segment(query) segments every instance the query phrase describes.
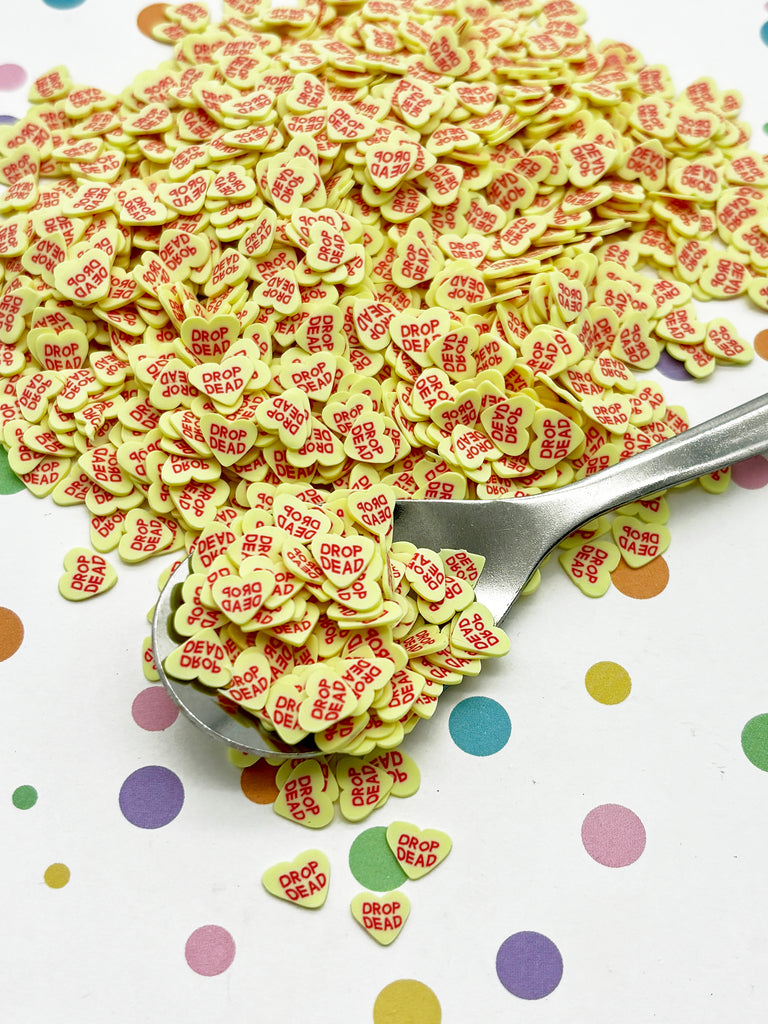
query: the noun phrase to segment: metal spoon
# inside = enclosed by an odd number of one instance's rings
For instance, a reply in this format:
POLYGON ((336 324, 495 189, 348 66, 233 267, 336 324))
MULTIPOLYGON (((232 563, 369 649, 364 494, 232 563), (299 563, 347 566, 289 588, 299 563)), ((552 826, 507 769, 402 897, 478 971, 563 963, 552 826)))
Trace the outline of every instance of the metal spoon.
MULTIPOLYGON (((544 557, 569 534, 605 512, 739 462, 768 449, 768 394, 705 422, 594 475, 562 488, 527 497, 484 501, 398 500, 394 512, 394 538, 432 549, 463 548, 487 558, 476 592, 477 600, 489 608, 497 624, 503 620, 544 557)), ((210 690, 169 677, 163 667, 164 660, 185 638, 173 635, 172 619, 189 566, 185 561, 172 575, 161 594, 153 616, 152 637, 155 660, 164 686, 183 712, 202 730, 238 749, 255 755, 299 758, 317 756, 319 752, 310 737, 299 746, 288 746, 253 718, 219 701, 210 690)))

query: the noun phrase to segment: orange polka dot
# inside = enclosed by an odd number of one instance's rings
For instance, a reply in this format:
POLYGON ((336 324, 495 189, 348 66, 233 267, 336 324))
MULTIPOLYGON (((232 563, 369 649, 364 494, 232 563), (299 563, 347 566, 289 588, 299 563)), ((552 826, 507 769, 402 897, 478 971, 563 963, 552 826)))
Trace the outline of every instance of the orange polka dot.
POLYGON ((261 804, 269 804, 275 801, 279 792, 275 779, 278 770, 277 766, 270 765, 265 761, 261 760, 242 770, 240 778, 241 788, 245 796, 254 803, 261 804))
POLYGON ((154 38, 152 34, 157 25, 167 22, 166 9, 167 5, 162 3, 152 4, 142 9, 137 16, 137 25, 142 34, 150 38, 154 38))
POLYGON ((619 565, 611 574, 612 583, 620 592, 626 596, 637 599, 646 599, 654 597, 661 593, 667 586, 669 579, 669 568, 663 556, 659 556, 641 568, 632 568, 622 561, 619 565))
POLYGON ((768 329, 759 332, 755 337, 753 343, 755 353, 761 358, 768 361, 768 329))
POLYGON ((22 642, 24 634, 24 627, 18 615, 6 607, 0 607, 0 662, 10 658, 19 648, 22 642))

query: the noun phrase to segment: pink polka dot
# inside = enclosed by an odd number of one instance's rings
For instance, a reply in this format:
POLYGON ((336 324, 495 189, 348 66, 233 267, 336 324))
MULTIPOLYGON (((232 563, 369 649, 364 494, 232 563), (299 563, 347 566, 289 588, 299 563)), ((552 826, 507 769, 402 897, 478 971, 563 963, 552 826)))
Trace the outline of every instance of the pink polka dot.
POLYGON ((174 723, 179 713, 179 709, 161 686, 150 686, 139 693, 134 700, 132 706, 132 717, 139 727, 148 731, 161 731, 166 729, 174 723))
POLYGON ((18 64, 0 64, 0 90, 14 90, 21 87, 27 81, 27 72, 18 64))
POLYGON ((768 460, 762 455, 757 455, 732 466, 731 474, 733 482, 744 489, 758 489, 768 485, 768 460))
POLYGON ((643 853, 646 843, 645 827, 639 817, 630 809, 618 804, 606 804, 597 807, 588 813, 582 824, 582 842, 588 854, 597 862, 608 867, 623 867, 634 863, 643 853))
POLYGON ((190 968, 201 976, 214 976, 222 973, 229 968, 234 959, 236 946, 232 935, 223 927, 216 925, 206 925, 195 930, 188 938, 185 948, 185 958, 190 968))

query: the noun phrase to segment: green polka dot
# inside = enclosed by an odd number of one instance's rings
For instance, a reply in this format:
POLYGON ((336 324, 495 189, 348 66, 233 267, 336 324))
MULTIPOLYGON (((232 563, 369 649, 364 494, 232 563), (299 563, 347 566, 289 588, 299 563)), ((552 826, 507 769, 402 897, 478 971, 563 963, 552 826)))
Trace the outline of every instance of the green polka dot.
POLYGON ((35 788, 30 785, 21 785, 15 789, 12 795, 12 802, 16 808, 24 810, 29 809, 34 806, 38 798, 38 794, 35 788))
POLYGON ((364 887, 375 892, 383 892, 395 889, 406 881, 407 877, 387 843, 386 837, 387 827, 374 827, 366 830, 355 839, 349 851, 349 867, 356 880, 364 887))
POLYGON ((768 712, 754 717, 747 722, 742 731, 741 742, 744 753, 751 763, 763 771, 768 771, 768 712))
POLYGON ((0 445, 0 495, 16 493, 24 489, 24 485, 16 474, 9 468, 7 454, 4 448, 0 445))

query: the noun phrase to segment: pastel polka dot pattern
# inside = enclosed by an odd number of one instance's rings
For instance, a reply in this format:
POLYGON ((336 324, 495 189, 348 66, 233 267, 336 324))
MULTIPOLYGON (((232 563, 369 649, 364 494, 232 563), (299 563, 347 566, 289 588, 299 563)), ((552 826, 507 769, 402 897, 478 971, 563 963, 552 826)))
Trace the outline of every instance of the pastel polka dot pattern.
POLYGON ((559 949, 550 938, 536 931, 520 931, 508 937, 499 948, 496 957, 496 969, 499 980, 510 993, 524 1000, 538 1000, 551 994, 560 983, 563 973, 563 960, 559 949))
POLYGON ((240 784, 243 794, 252 802, 258 804, 271 804, 276 800, 279 791, 276 782, 277 766, 271 765, 263 760, 259 760, 255 764, 245 767, 240 774, 240 784))
POLYGON ((583 845, 589 856, 603 866, 615 868, 629 866, 639 859, 645 848, 646 842, 645 828, 639 817, 630 809, 618 804, 604 804, 595 808, 587 814, 582 824, 581 834, 583 845))
POLYGON ((755 353, 758 357, 764 360, 768 360, 768 329, 758 332, 753 341, 753 345, 755 353))
POLYGON ((119 795, 119 806, 124 816, 131 824, 144 829, 156 829, 166 826, 178 816, 184 802, 184 787, 177 774, 165 767, 153 765, 140 768, 131 773, 122 784, 119 795))
POLYGON ((432 989, 423 983, 412 979, 402 979, 390 983, 379 992, 373 1007, 373 1024, 440 1024, 442 1017, 440 1002, 432 989))
POLYGON ((23 810, 31 809, 36 804, 38 797, 37 791, 32 785, 25 784, 19 786, 13 791, 12 798, 13 805, 18 809, 23 810))
POLYGON ((141 728, 148 731, 162 731, 170 727, 176 720, 179 714, 179 710, 177 706, 160 686, 150 686, 141 691, 134 699, 131 710, 132 716, 137 725, 141 728))
POLYGON ((229 968, 234 960, 236 951, 235 941, 229 931, 218 925, 204 925, 192 932, 185 943, 185 958, 190 968, 198 975, 209 977, 221 974, 229 968))
POLYGON ((634 569, 622 561, 611 574, 612 585, 623 595, 634 599, 643 600, 655 597, 664 591, 669 582, 669 566, 664 557, 660 555, 644 566, 634 569))
POLYGON ((43 880, 48 887, 54 889, 60 889, 64 887, 69 883, 71 875, 69 867, 62 863, 57 862, 49 865, 45 870, 43 876, 43 880))
POLYGON ((0 606, 0 663, 12 657, 19 650, 24 638, 24 627, 20 618, 13 610, 0 606))
POLYGON ((82 6, 87 0, 43 0, 46 6, 55 10, 60 10, 64 11, 76 8, 82 6))
POLYGON ((768 460, 761 454, 733 465, 731 472, 732 480, 738 486, 744 489, 753 490, 765 487, 768 483, 768 460))
POLYGON ((27 79, 27 73, 20 65, 8 63, 6 64, 0 64, 0 91, 10 91, 21 88, 25 83, 27 79))
POLYGON ((621 703, 629 696, 631 689, 631 679, 626 669, 612 661, 602 661, 594 664, 588 669, 585 678, 586 689, 591 697, 600 704, 611 705, 621 703))
POLYGON ((144 7, 138 14, 136 19, 139 30, 145 35, 152 39, 152 32, 155 27, 160 24, 167 21, 166 12, 166 5, 161 3, 156 3, 144 7))
POLYGON ((744 754, 753 765, 763 771, 768 772, 768 713, 762 713, 751 718, 744 726, 741 736, 741 744, 744 754))
POLYGON ((351 845, 348 858, 350 871, 359 884, 367 889, 378 892, 383 892, 396 889, 407 880, 407 876, 393 854, 387 842, 387 827, 377 826, 365 830, 357 836, 351 845))
POLYGON ((677 381, 688 381, 692 379, 685 367, 683 363, 675 359, 666 352, 662 352, 654 370, 670 380, 677 381))
POLYGON ((511 735, 511 722, 508 713, 500 703, 491 698, 483 696, 473 696, 460 701, 452 710, 449 719, 449 729, 451 737, 456 745, 465 752, 480 757, 490 756, 497 753, 505 747, 511 735))
POLYGON ((8 462, 8 457, 5 449, 0 447, 0 495, 7 495, 17 493, 24 490, 25 486, 15 473, 10 469, 8 462))

